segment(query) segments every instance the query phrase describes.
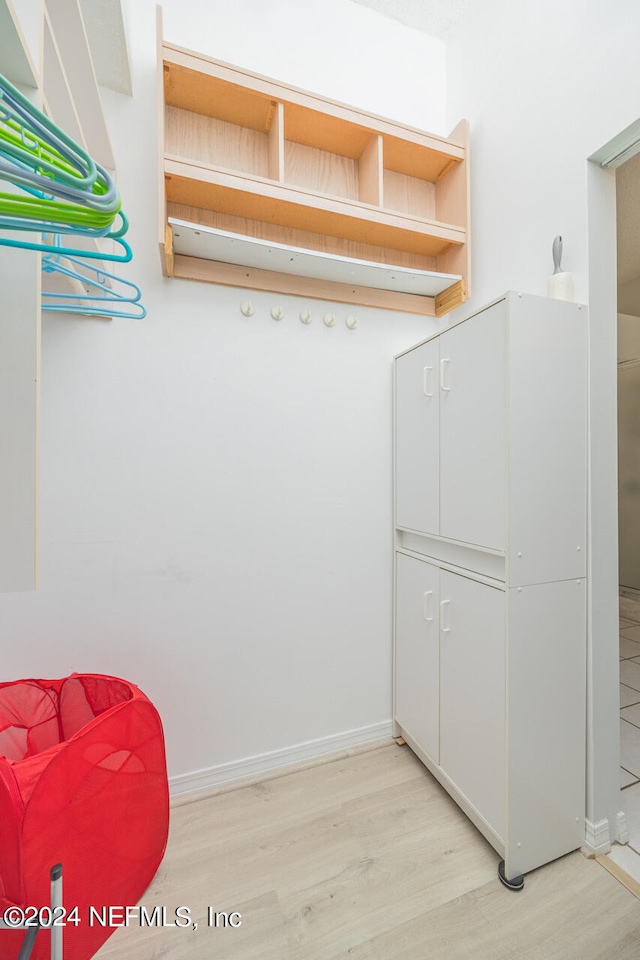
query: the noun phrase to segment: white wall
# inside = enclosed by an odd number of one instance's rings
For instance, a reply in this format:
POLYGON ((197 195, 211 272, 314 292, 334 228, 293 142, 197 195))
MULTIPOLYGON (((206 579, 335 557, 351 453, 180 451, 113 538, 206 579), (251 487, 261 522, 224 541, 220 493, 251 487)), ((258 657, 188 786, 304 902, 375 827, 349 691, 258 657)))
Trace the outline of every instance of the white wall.
POLYGON ((164 38, 171 42, 299 87, 432 132, 447 135, 445 100, 445 48, 442 42, 346 0, 240 0, 163 0, 164 38))
POLYGON ((591 628, 589 684, 593 686, 593 709, 589 716, 591 769, 588 787, 588 816, 593 822, 612 817, 619 805, 616 791, 618 735, 617 706, 617 525, 616 521, 615 224, 606 219, 615 195, 610 177, 588 170, 587 157, 638 118, 637 81, 637 39, 640 29, 640 7, 632 0, 599 3, 510 0, 477 0, 447 47, 448 108, 451 121, 465 115, 471 121, 472 235, 473 303, 481 304, 509 287, 543 295, 552 269, 551 244, 556 233, 564 237, 564 268, 575 273, 577 300, 590 301, 592 470, 591 483, 591 628), (602 262, 596 264, 593 251, 604 235, 604 220, 611 243, 601 248, 602 262), (594 225, 601 217, 603 229, 594 225))
MULTIPOLYGON (((391 724, 391 358, 433 330, 434 320, 161 278, 156 240, 156 119, 155 8, 151 0, 133 0, 127 5, 134 99, 104 92, 135 256, 120 272, 141 284, 149 314, 143 323, 46 316, 42 325, 42 499, 41 590, 0 596, 3 677, 61 676, 73 670, 119 674, 139 684, 155 701, 165 722, 170 772, 176 776, 356 730, 355 740, 391 724), (273 304, 283 304, 287 317, 277 324, 268 314, 273 304), (325 310, 334 310, 339 322, 330 330, 320 320, 325 310), (257 311, 244 319, 238 306, 249 296, 257 311), (297 319, 303 306, 314 312, 310 327, 297 319), (350 332, 344 318, 355 311, 360 325, 350 332)), ((428 128, 441 128, 445 113, 443 46, 345 0, 316 4, 170 0, 165 5, 165 37, 224 59, 428 128)))
MULTIPOLYGON (((165 720, 171 773, 181 774, 386 721, 390 718, 391 356, 431 331, 429 320, 359 309, 360 327, 351 333, 342 322, 351 309, 335 306, 340 321, 332 331, 318 322, 327 305, 250 293, 257 312, 249 321, 240 316, 241 291, 160 279, 155 242, 155 70, 154 7, 151 0, 128 0, 135 99, 109 94, 107 104, 136 257, 125 273, 142 284, 150 316, 142 324, 47 317, 44 321, 42 379, 42 532, 40 592, 0 595, 3 676, 62 675, 73 669, 112 672, 136 681, 154 698, 165 720), (307 329, 295 317, 301 306, 311 306, 315 320, 307 329), (277 299, 288 313, 279 325, 267 316, 277 299)), ((444 112, 443 45, 347 0, 211 3, 165 2, 166 38, 344 101, 444 134, 464 115, 472 122, 473 299, 463 312, 511 287, 544 294, 555 234, 564 235, 566 268, 576 274, 578 297, 591 300, 593 459, 593 553, 591 678, 595 685, 589 816, 613 817, 616 726, 615 355, 615 315, 595 293, 588 248, 587 156, 637 118, 636 49, 640 12, 632 0, 599 4, 477 0, 448 46, 448 119, 444 112)))

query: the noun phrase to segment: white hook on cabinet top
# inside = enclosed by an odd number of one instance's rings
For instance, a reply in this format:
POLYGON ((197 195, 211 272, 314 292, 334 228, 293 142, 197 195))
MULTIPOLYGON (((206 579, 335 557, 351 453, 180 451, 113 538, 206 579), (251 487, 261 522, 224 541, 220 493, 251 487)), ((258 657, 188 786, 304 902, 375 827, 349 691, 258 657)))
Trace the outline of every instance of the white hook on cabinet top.
POLYGON ((285 314, 283 308, 279 306, 274 306, 271 310, 271 315, 273 319, 278 321, 284 318, 285 314))
POLYGON ((336 319, 335 314, 331 313, 325 313, 323 318, 324 324, 328 327, 332 327, 336 324, 336 319))
POLYGON ((308 324, 311 322, 312 318, 310 311, 305 309, 301 311, 299 316, 300 320, 303 324, 308 324))
POLYGON ((249 301, 243 301, 240 308, 242 313, 245 317, 249 317, 253 315, 255 311, 253 304, 249 301))
POLYGON ((353 330, 358 326, 358 318, 354 315, 349 315, 346 320, 346 325, 348 329, 353 330))

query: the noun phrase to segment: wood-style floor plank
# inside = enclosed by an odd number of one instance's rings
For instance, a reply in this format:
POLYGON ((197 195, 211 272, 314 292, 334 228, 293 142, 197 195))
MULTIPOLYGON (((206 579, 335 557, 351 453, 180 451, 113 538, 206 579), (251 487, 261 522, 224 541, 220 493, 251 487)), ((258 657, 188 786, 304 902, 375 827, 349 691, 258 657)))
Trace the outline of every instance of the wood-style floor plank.
POLYGON ((393 960, 467 960, 633 960, 640 956, 640 902, 598 864, 576 853, 527 875, 522 893, 507 892, 497 879, 497 854, 408 749, 391 744, 174 807, 167 854, 154 881, 141 902, 149 909, 166 905, 169 921, 176 906, 188 906, 198 929, 129 926, 116 931, 98 954, 99 960, 393 960), (240 927, 209 927, 206 908, 241 915, 240 927))

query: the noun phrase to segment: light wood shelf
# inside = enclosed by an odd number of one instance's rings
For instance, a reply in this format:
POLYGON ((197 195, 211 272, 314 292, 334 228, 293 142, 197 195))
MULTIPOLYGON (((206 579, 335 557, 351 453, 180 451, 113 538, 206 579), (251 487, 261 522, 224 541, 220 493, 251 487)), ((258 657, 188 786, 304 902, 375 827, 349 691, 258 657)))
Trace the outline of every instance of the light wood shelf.
MULTIPOLYGON (((405 266, 450 277, 439 298, 384 291, 384 297, 368 291, 362 302, 431 315, 445 313, 466 300, 468 284, 468 125, 464 120, 447 140, 245 71, 162 41, 159 23, 159 92, 161 209, 159 239, 163 271, 170 276, 176 265, 170 215, 182 220, 323 253, 374 261, 391 268, 405 266)), ((184 266, 187 257, 181 254, 182 274, 233 285, 239 265, 213 259, 208 278, 206 262, 201 256, 196 271, 184 266)), ((314 281, 315 296, 340 300, 340 283, 314 281)), ((300 278, 279 274, 280 292, 300 292, 300 278)), ((254 268, 245 275, 246 287, 259 281, 254 268)), ((345 290, 344 296, 350 303, 357 294, 345 290)))

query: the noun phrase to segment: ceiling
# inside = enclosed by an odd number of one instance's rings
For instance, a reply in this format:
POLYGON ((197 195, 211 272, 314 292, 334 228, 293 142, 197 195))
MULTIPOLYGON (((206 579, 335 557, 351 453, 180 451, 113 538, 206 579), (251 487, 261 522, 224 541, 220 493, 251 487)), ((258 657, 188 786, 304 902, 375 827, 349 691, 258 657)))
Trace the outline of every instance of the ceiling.
POLYGON ((445 39, 456 25, 470 4, 471 0, 351 0, 361 5, 365 6, 406 25, 441 39, 445 39))

